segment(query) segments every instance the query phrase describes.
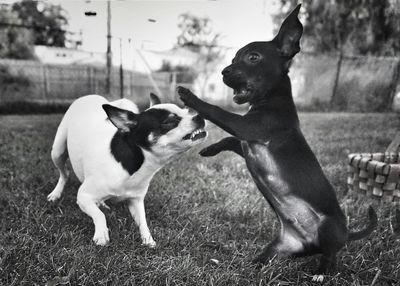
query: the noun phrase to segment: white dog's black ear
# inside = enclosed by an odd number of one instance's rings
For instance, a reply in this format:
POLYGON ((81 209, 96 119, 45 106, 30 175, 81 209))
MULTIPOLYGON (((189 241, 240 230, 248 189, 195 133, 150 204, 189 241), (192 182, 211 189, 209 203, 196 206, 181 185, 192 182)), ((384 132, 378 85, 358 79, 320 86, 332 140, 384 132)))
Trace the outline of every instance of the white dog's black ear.
POLYGON ((154 105, 160 104, 161 102, 160 98, 155 94, 154 93, 150 93, 150 107, 154 105))
POLYGON ((138 115, 130 111, 123 109, 118 108, 114 106, 107 104, 103 104, 102 106, 108 117, 113 124, 122 132, 128 132, 132 129, 137 126, 138 122, 137 117, 138 115))
POLYGON ((303 31, 303 27, 301 23, 298 18, 299 11, 302 4, 299 4, 286 18, 283 22, 280 28, 279 32, 273 41, 277 43, 279 51, 280 51, 282 56, 287 58, 291 58, 300 51, 300 39, 302 35, 303 31))

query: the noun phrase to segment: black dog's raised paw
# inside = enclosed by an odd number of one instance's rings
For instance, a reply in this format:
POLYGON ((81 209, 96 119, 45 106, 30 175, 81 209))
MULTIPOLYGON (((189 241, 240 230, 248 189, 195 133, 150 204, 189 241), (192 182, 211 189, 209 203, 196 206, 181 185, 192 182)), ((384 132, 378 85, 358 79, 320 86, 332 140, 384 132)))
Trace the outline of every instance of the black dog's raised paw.
POLYGON ((177 89, 177 93, 178 93, 181 100, 186 106, 193 108, 195 107, 197 100, 198 102, 198 97, 194 94, 188 89, 181 86, 178 86, 177 89))
POLYGON ((200 155, 204 157, 211 157, 217 155, 220 151, 212 145, 209 146, 203 149, 199 152, 200 155))
POLYGON ((176 89, 179 95, 180 93, 180 95, 186 93, 191 93, 191 91, 189 89, 182 86, 177 86, 176 89))

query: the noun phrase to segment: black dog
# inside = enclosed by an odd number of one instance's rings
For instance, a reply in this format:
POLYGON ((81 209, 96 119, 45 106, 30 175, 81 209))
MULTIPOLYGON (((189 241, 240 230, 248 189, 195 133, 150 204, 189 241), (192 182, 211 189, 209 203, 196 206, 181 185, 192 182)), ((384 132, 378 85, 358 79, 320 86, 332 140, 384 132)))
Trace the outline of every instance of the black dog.
POLYGON ((230 150, 245 158, 247 166, 258 188, 274 210, 281 224, 281 232, 254 261, 261 264, 276 256, 303 256, 322 253, 318 273, 323 273, 335 264, 337 252, 344 246, 347 241, 359 239, 371 233, 377 224, 377 216, 373 209, 369 208, 369 224, 363 231, 348 233, 345 216, 340 208, 334 191, 324 174, 317 160, 300 130, 298 117, 291 93, 291 85, 288 73, 291 60, 296 53, 300 51, 299 43, 303 28, 297 17, 300 8, 299 4, 284 21, 277 36, 270 42, 253 42, 240 49, 230 65, 222 71, 224 83, 234 89, 234 101, 238 104, 248 103, 252 106, 245 115, 233 114, 202 101, 187 89, 178 86, 178 92, 182 101, 188 106, 196 110, 205 118, 234 136, 226 138, 200 151, 201 156, 213 156, 222 151, 230 150))

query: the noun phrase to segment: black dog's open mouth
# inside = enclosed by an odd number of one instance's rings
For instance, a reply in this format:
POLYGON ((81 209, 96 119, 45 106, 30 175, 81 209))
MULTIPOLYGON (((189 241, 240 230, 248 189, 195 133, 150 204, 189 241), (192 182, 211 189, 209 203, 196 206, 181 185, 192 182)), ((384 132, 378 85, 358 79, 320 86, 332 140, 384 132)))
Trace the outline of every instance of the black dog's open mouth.
POLYGON ((242 104, 249 101, 249 98, 252 90, 247 87, 242 87, 237 89, 235 87, 234 91, 234 95, 233 99, 235 103, 240 104, 242 104))
POLYGON ((186 135, 181 139, 185 140, 188 140, 195 141, 206 137, 207 136, 207 132, 204 129, 200 128, 201 129, 197 129, 190 133, 186 135))
POLYGON ((253 92, 253 88, 251 87, 247 81, 237 76, 225 76, 224 74, 223 78, 223 82, 229 87, 233 89, 234 97, 233 96, 233 101, 237 104, 242 104, 250 101, 252 92, 253 92))

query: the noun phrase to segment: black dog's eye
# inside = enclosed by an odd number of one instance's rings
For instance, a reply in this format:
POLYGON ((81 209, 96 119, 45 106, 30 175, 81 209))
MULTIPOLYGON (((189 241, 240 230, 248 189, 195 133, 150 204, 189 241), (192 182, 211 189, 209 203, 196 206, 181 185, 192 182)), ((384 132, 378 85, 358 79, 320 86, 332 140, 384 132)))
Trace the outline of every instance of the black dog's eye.
POLYGON ((255 62, 259 60, 261 57, 258 53, 251 53, 248 55, 248 59, 252 62, 255 62))

